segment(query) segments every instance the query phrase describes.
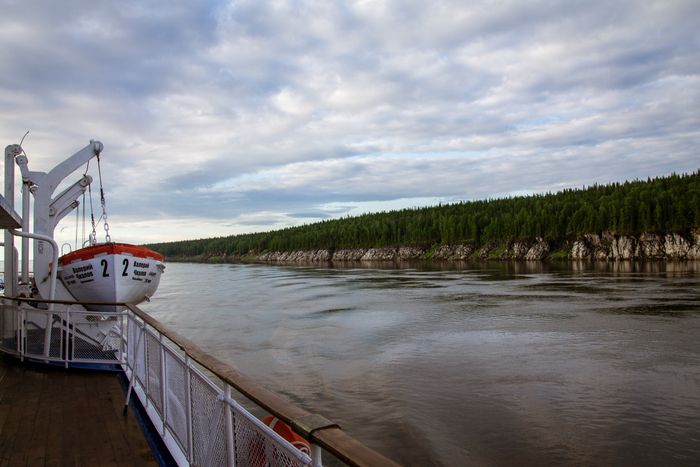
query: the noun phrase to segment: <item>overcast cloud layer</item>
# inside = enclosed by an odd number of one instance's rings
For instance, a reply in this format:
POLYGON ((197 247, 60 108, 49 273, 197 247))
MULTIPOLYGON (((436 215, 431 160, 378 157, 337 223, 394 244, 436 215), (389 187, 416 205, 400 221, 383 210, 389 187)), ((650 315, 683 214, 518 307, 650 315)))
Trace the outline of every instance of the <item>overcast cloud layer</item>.
POLYGON ((700 2, 694 1, 379 1, 123 1, 117 2, 0 0, 0 61, 0 135, 3 145, 17 143, 29 129, 24 145, 32 170, 46 171, 96 138, 105 144, 102 162, 111 232, 114 240, 144 243, 268 230, 350 214, 447 202, 533 193, 698 170, 700 133, 700 2))

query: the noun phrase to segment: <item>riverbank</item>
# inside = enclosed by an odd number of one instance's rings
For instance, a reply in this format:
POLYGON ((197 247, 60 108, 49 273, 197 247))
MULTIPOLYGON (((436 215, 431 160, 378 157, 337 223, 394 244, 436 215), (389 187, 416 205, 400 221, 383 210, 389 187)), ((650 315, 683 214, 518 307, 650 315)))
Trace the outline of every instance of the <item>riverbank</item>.
POLYGON ((187 262, 209 262, 213 263, 243 261, 280 262, 361 261, 387 261, 424 259, 444 261, 485 260, 509 260, 532 261, 563 260, 700 260, 700 228, 695 228, 686 233, 673 233, 663 234, 644 232, 638 235, 618 235, 611 231, 561 239, 516 239, 479 245, 471 243, 461 243, 434 245, 412 245, 391 247, 344 249, 329 248, 308 250, 267 252, 251 251, 244 255, 220 253, 215 253, 192 256, 185 255, 166 257, 166 261, 187 262))

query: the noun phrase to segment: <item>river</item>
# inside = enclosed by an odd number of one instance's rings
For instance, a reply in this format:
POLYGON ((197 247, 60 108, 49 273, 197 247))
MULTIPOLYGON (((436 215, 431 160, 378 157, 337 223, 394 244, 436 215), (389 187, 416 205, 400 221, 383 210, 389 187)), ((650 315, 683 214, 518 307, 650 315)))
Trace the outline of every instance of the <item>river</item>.
POLYGON ((700 465, 700 262, 596 263, 428 263, 314 264, 302 265, 168 263, 158 293, 142 309, 265 386, 310 411, 339 423, 344 431, 405 466, 700 465))

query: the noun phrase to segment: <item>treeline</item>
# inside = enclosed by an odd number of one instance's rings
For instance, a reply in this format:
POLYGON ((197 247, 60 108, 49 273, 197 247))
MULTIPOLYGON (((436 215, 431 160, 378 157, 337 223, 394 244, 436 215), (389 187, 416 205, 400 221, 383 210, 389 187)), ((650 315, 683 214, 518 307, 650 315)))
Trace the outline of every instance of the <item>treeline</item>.
POLYGON ((348 217, 269 232, 147 245, 165 256, 196 256, 204 254, 244 255, 250 252, 306 250, 332 248, 344 249, 465 242, 471 242, 480 245, 493 241, 522 238, 544 237, 555 238, 612 230, 619 234, 631 234, 647 231, 663 233, 683 230, 700 226, 700 171, 687 175, 674 175, 659 178, 574 189, 530 196, 465 202, 348 217))

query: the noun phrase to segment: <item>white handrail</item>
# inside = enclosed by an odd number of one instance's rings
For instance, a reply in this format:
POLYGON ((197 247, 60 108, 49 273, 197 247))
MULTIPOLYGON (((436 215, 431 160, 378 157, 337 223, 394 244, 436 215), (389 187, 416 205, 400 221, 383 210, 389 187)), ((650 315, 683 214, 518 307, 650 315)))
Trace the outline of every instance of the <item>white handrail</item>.
MULTIPOLYGON (((14 236, 24 237, 46 241, 52 245, 53 251, 53 267, 51 268, 50 279, 50 287, 49 300, 54 300, 55 296, 58 262, 58 256, 59 248, 57 242, 51 237, 43 235, 26 232, 17 231, 14 229, 6 229, 14 236)), ((53 311, 53 303, 48 303, 48 309, 53 311)))
MULTIPOLYGON (((49 242, 52 246, 53 252, 53 266, 50 272, 50 285, 49 300, 55 300, 55 295, 58 265, 58 254, 59 250, 57 242, 52 237, 44 235, 36 234, 24 231, 17 231, 13 229, 7 229, 13 236, 17 236, 41 240, 49 242)), ((44 354, 48 358, 50 344, 51 334, 50 330, 52 325, 52 315, 47 313, 46 322, 46 327, 44 349, 45 349, 44 354)), ((28 261, 23 263, 23 280, 27 279, 24 276, 27 275, 26 265, 28 261)), ((54 308, 53 303, 48 303, 48 311, 53 311, 54 308)), ((23 256, 25 253, 25 248, 23 248, 23 256)))

